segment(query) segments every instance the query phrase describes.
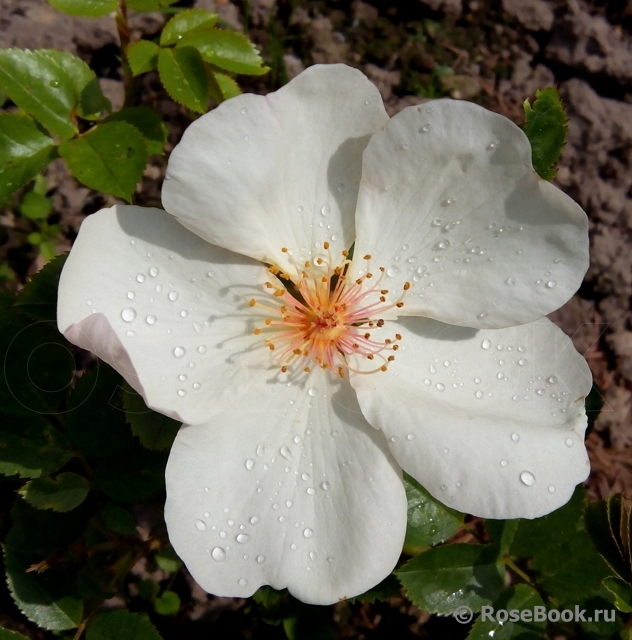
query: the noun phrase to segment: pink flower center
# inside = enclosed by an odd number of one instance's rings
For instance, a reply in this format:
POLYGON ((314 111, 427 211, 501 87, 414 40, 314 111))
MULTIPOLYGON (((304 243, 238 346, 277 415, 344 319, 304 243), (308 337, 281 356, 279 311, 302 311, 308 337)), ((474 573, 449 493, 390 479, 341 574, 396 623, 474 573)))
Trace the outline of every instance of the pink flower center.
POLYGON ((328 241, 322 245, 328 254, 328 258, 319 258, 299 264, 292 257, 286 248, 281 248, 288 256, 296 273, 292 276, 273 266, 267 270, 275 277, 275 282, 265 282, 272 296, 264 300, 251 299, 249 305, 263 308, 270 313, 263 326, 253 330, 256 335, 265 334, 265 344, 275 353, 274 358, 283 372, 296 365, 308 373, 313 365, 330 370, 341 377, 349 370, 359 373, 370 373, 387 370, 388 364, 394 360, 402 336, 398 334, 380 341, 372 337, 373 332, 385 324, 379 315, 391 309, 404 307, 403 297, 411 285, 406 281, 398 298, 389 302, 390 291, 382 286, 385 270, 382 266, 376 279, 370 269, 371 255, 364 256, 367 265, 363 275, 354 281, 347 276, 351 262, 347 251, 343 251, 343 261, 337 266, 333 266, 328 241), (369 370, 360 370, 351 366, 348 359, 352 354, 373 362, 369 370))

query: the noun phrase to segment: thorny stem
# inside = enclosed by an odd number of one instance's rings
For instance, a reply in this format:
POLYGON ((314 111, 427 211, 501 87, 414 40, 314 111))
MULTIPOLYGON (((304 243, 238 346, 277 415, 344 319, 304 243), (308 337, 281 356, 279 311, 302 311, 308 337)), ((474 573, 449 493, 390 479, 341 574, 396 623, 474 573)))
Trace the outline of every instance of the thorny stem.
POLYGON ((121 54, 121 60, 125 92, 125 101, 124 106, 130 106, 132 101, 133 93, 133 75, 129 63, 127 55, 131 36, 127 13, 126 0, 119 0, 115 18, 120 42, 121 54))

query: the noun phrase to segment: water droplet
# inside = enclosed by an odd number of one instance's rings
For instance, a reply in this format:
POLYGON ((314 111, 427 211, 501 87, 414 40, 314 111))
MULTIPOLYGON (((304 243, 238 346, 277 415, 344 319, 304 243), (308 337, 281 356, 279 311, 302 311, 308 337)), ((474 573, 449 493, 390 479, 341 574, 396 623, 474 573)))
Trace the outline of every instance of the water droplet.
POLYGON ((250 458, 246 460, 245 465, 248 471, 250 471, 254 468, 255 464, 255 461, 252 459, 250 458))
POLYGON ((442 250, 447 248, 451 245, 450 244, 449 240, 445 239, 444 239, 435 244, 436 245, 432 248, 435 250, 442 250))
POLYGON ((196 521, 195 519, 195 524, 196 528, 200 531, 202 531, 206 530, 207 526, 205 522, 199 519, 197 519, 196 521))
POLYGON ((134 331, 130 330, 129 329, 126 333, 126 334, 128 337, 132 337, 136 335, 134 331))
POLYGON ((498 147, 499 142, 491 142, 487 147, 488 150, 492 150, 498 147))
POLYGON ((146 323, 150 325, 151 325, 155 324, 156 320, 156 316, 154 315, 148 315, 146 318, 146 323))
POLYGON ((185 355, 186 351, 187 350, 183 347, 180 346, 173 349, 173 355, 177 358, 181 358, 185 355))
POLYGON ((486 311, 481 311, 477 316, 478 319, 483 319, 489 316, 489 313, 486 311))
POLYGON ((149 273, 151 277, 157 277, 159 274, 159 270, 156 266, 152 266, 149 270, 149 273))
POLYGON ((520 441, 520 437, 518 433, 513 433, 511 436, 511 438, 514 443, 518 443, 520 441))
POLYGON ((317 392, 317 388, 315 387, 310 387, 308 390, 308 394, 313 397, 315 396, 317 392))
POLYGON ((214 560, 220 562, 225 560, 226 556, 225 550, 221 547, 216 547, 211 551, 211 555, 214 560))
POLYGON ((320 485, 321 489, 322 489, 325 491, 329 491, 331 488, 331 484, 327 481, 323 481, 320 485))
POLYGON ((177 392, 177 394, 181 397, 185 397, 187 394, 186 390, 182 389, 179 389, 177 392))
POLYGON ((516 279, 512 277, 510 277, 504 282, 509 286, 514 286, 516 282, 516 279))
POLYGON ((260 564, 262 564, 264 561, 265 563, 266 557, 263 555, 259 555, 258 557, 257 555, 256 562, 260 564))
POLYGON ((549 485, 548 490, 550 493, 554 493, 556 489, 554 485, 549 485))
MULTIPOLYGON (((130 292, 127 292, 127 298, 130 299, 134 299, 136 294, 132 291, 128 291, 130 292)), ((90 305, 93 303, 91 301, 87 301, 87 304, 90 305)))
POLYGON ((519 360, 518 363, 519 366, 524 366, 528 364, 528 361, 525 359, 523 358, 519 360))
POLYGON ((258 457, 259 457, 263 456, 265 449, 264 451, 264 447, 262 444, 258 444, 256 448, 256 453, 258 457))
POLYGON ((301 476, 302 480, 307 481, 309 480, 311 476, 307 473, 303 473, 301 476))
POLYGON ((310 487, 306 489, 306 493, 309 495, 313 495, 315 494, 315 490, 311 487, 310 487))
POLYGON ((407 438, 407 440, 411 441, 415 438, 415 434, 414 434, 411 433, 406 436, 407 438))
POLYGON ((326 216, 330 213, 331 208, 328 204, 324 204, 326 205, 323 205, 320 211, 321 213, 321 215, 326 216))
POLYGON ((136 311, 132 308, 126 308, 122 310, 121 315, 122 319, 126 322, 132 322, 136 317, 136 311))
POLYGON ((552 385, 556 384, 558 380, 556 376, 551 376, 547 378, 546 382, 552 385))
POLYGON ((235 538, 237 542, 241 544, 245 544, 249 542, 250 541, 250 537, 249 535, 244 533, 240 533, 235 538))
POLYGON ((481 344, 481 347, 486 350, 488 350, 491 346, 491 341, 488 339, 484 339, 481 344))
POLYGON ((574 443, 573 439, 569 438, 568 437, 565 441, 566 446, 568 447, 572 447, 574 443))
POLYGON ((504 459, 500 461, 500 464, 502 467, 506 467, 508 465, 508 461, 504 459))
POLYGON ((60 87, 59 86, 60 84, 58 80, 51 80, 49 83, 50 86, 54 88, 60 87))
POLYGON ((436 386, 437 390, 441 392, 443 392, 445 389, 445 385, 442 383, 437 383, 436 386))
POLYGON ((426 386, 430 386, 431 385, 431 381, 430 379, 426 379, 425 378, 424 383, 426 386))
POLYGON ((199 390, 201 388, 201 384, 198 382, 194 382, 192 386, 194 390, 199 390))
POLYGON ((310 528, 305 528, 303 532, 303 536, 308 539, 313 537, 314 533, 312 529, 310 528))
POLYGON ((545 394, 545 389, 541 388, 536 390, 536 394, 541 396, 545 394))
POLYGON ((402 150, 406 150, 409 149, 409 143, 402 143, 401 148, 402 150))
POLYGON ((180 374, 178 377, 178 378, 180 381, 184 381, 186 380, 188 376, 185 374, 180 374))
POLYGON ((451 197, 447 199, 443 202, 444 207, 445 206, 449 206, 455 203, 457 198, 451 197))
POLYGON ((140 283, 144 282, 145 280, 146 279, 144 274, 141 273, 136 276, 136 280, 140 283))
POLYGON ((427 133, 432 129, 432 125, 430 124, 424 124, 420 129, 420 133, 427 133))
POLYGON ((288 446, 284 445, 280 448, 280 454, 285 458, 288 460, 292 460, 293 458, 292 454, 288 446))
POLYGON ((527 471, 522 471, 520 475, 520 478, 521 482, 527 486, 532 486, 535 482, 535 478, 533 474, 531 472, 527 471))
POLYGON ((171 291, 168 295, 169 300, 172 301, 172 302, 177 300, 179 296, 179 294, 175 291, 171 291))
POLYGON ((239 585, 241 586, 245 586, 249 583, 248 582, 245 578, 240 578, 238 582, 239 585))
POLYGON ((393 436, 390 438, 390 442, 395 443, 399 441, 399 437, 395 436, 393 436))
POLYGON ((247 109, 246 108, 242 108, 240 111, 241 114, 243 115, 247 113, 247 109))
POLYGON ((475 395, 477 399, 482 399, 484 395, 484 393, 480 390, 476 392, 475 395))
POLYGON ((552 280, 551 280, 546 283, 546 288, 551 289, 555 287, 556 285, 556 281, 552 280))
POLYGON ((389 277, 393 277, 400 273, 400 269, 397 266, 393 265, 389 267, 388 268, 386 272, 389 277))

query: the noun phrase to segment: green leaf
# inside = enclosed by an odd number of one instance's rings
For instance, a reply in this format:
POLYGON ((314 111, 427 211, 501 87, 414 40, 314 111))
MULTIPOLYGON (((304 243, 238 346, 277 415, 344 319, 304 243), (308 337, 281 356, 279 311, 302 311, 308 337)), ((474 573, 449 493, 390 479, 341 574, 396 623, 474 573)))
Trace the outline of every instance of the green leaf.
POLYGON ((0 90, 7 94, 16 105, 34 117, 53 133, 63 138, 71 138, 77 131, 77 127, 72 118, 71 114, 77 103, 77 96, 72 81, 66 72, 50 54, 47 50, 32 51, 16 49, 2 49, 0 53, 0 90))
POLYGON ((632 612, 632 586, 624 581, 613 577, 609 577, 603 580, 603 585, 615 598, 614 602, 617 609, 625 613, 629 613, 632 612))
POLYGON ((96 617, 88 627, 86 635, 86 640, 162 640, 158 632, 149 620, 139 614, 130 612, 124 609, 102 613, 96 617))
POLYGON ((30 640, 18 632, 7 630, 9 629, 0 628, 0 640, 30 640))
POLYGON ((81 182, 90 188, 120 197, 130 202, 136 185, 140 182, 147 160, 147 151, 143 136, 134 126, 122 121, 101 124, 79 138, 61 143, 59 153, 66 161, 73 175, 81 182))
POLYGON ((521 521, 516 519, 512 520, 493 520, 489 519, 485 521, 485 525, 492 542, 498 543, 500 547, 500 553, 503 557, 508 555, 521 521))
POLYGON ((449 538, 456 532, 463 522, 463 515, 449 508, 437 501, 413 478, 405 474, 404 478, 408 503, 408 521, 405 542, 405 547, 422 548, 436 545, 449 538))
POLYGON ((156 612, 161 615, 176 615, 180 609, 181 603, 179 596, 174 592, 170 590, 165 590, 161 596, 156 598, 154 602, 154 608, 156 612))
POLYGON ((252 597, 255 602, 263 607, 270 607, 274 605, 285 595, 284 591, 278 591, 267 585, 264 585, 255 592, 252 597))
POLYGON ((523 104, 525 115, 525 122, 522 127, 531 144, 532 150, 532 160, 534 168, 540 177, 546 180, 552 180, 558 171, 554 167, 561 154, 566 139, 567 131, 566 126, 567 118, 562 101, 556 88, 550 87, 536 91, 536 98, 532 107, 527 99, 523 104))
POLYGON ((151 450, 164 450, 170 448, 181 425, 180 422, 148 409, 142 397, 126 384, 123 388, 123 405, 125 409, 127 422, 131 427, 133 434, 139 438, 142 445, 151 450))
POLYGON ((107 458, 100 461, 95 468, 94 472, 96 486, 112 499, 124 502, 134 502, 141 501, 165 491, 165 481, 164 476, 167 459, 167 454, 160 452, 151 452, 139 447, 122 456, 107 458))
POLYGON ((26 419, 22 418, 14 418, 4 415, 2 419, 2 425, 0 429, 0 473, 9 476, 18 474, 24 478, 35 478, 52 473, 64 466, 72 456, 71 446, 64 434, 53 427, 43 417, 35 416, 26 419))
POLYGON ((15 191, 26 184, 52 160, 56 157, 56 147, 54 142, 32 119, 25 115, 9 113, 0 113, 0 172, 2 176, 0 183, 0 203, 15 191))
POLYGON ((98 119, 102 111, 111 109, 111 105, 108 99, 104 96, 96 75, 81 59, 65 51, 50 50, 46 52, 64 69, 73 83, 77 98, 76 104, 77 108, 77 115, 83 119, 92 120, 98 119))
POLYGON ((18 554, 5 547, 5 568, 8 586, 12 597, 21 612, 40 627, 47 630, 66 630, 76 628, 81 621, 83 613, 83 606, 74 586, 62 570, 50 570, 40 574, 33 572, 27 572, 29 564, 18 554))
POLYGON ((175 101, 196 112, 201 113, 205 112, 207 108, 209 92, 206 71, 200 53, 192 47, 171 49, 161 49, 159 56, 159 72, 161 81, 168 93, 175 101))
POLYGON ((222 69, 235 73, 253 75, 261 75, 270 70, 263 65, 259 52, 248 38, 243 35, 233 31, 218 29, 199 28, 185 34, 178 43, 177 47, 194 47, 199 51, 205 61, 222 69))
POLYGON ((159 592, 160 588, 159 583, 152 579, 143 579, 138 585, 138 595, 142 598, 146 600, 153 601, 159 592))
POLYGON ((94 18, 104 16, 116 10, 118 4, 116 0, 48 0, 51 5, 56 9, 73 16, 90 17, 94 18))
POLYGON ((158 60, 159 46, 152 42, 147 40, 141 40, 132 44, 127 51, 127 57, 134 76, 157 69, 158 65, 158 60))
POLYGON ((182 566, 182 562, 171 545, 169 544, 155 553, 155 560, 158 567, 167 573, 174 573, 182 566))
POLYGON ((241 94, 241 90, 235 80, 227 74, 214 70, 210 70, 209 75, 209 85, 211 96, 215 102, 219 104, 223 101, 241 94))
POLYGON ((179 0, 127 0, 127 7, 136 11, 156 11, 173 4, 179 0))
POLYGON ((136 523, 133 515, 128 510, 121 506, 110 503, 104 507, 101 512, 101 516, 107 528, 118 534, 126 536, 133 536, 137 534, 136 523))
POLYGON ((19 494, 31 505, 40 509, 49 509, 60 512, 70 511, 80 505, 86 498, 90 489, 90 484, 84 477, 72 472, 60 473, 56 478, 44 477, 38 478, 28 482, 19 490, 19 494))
POLYGON ((114 113, 104 120, 104 122, 122 121, 126 122, 135 127, 141 133, 144 138, 147 149, 148 155, 164 155, 164 146, 167 140, 168 132, 161 115, 152 109, 145 107, 129 107, 114 113))
POLYGON ((389 574, 384 580, 377 585, 366 592, 357 596, 348 599, 349 602, 359 602, 367 604, 371 604, 377 601, 385 601, 392 597, 401 597, 401 588, 399 582, 394 574, 389 574))
POLYGON ((66 432, 73 443, 86 457, 97 457, 118 456, 130 448, 132 440, 119 399, 119 387, 122 383, 122 378, 109 366, 101 363, 98 368, 83 374, 77 383, 69 401, 66 417, 66 432))
POLYGON ((533 622, 534 606, 543 607, 539 610, 545 612, 544 603, 538 593, 532 588, 525 584, 520 584, 503 592, 493 605, 494 614, 490 620, 488 615, 484 621, 482 615, 476 620, 467 638, 469 640, 509 640, 513 639, 528 640, 537 640, 542 637, 542 633, 546 627, 546 621, 533 622), (501 609, 509 613, 510 617, 508 621, 500 622, 496 621, 496 613, 501 609), (529 622, 520 619, 521 613, 524 619, 532 618, 529 622))
POLYGON ((20 205, 20 211, 21 215, 30 220, 42 220, 47 218, 52 211, 53 205, 51 199, 47 197, 34 192, 33 190, 25 194, 20 205))
POLYGON ((491 604, 499 594, 503 586, 504 566, 498 559, 499 547, 495 545, 450 544, 446 546, 432 548, 412 559, 395 573, 414 604, 425 611, 446 615, 451 614, 460 606, 467 606, 474 612, 479 611, 482 606, 491 604))
POLYGON ((203 9, 188 9, 180 12, 168 21, 162 32, 160 40, 160 45, 165 46, 177 44, 184 34, 199 27, 211 28, 216 24, 218 16, 217 15, 203 9))
POLYGON ((33 275, 30 281, 19 294, 14 304, 14 308, 30 317, 40 320, 56 323, 57 294, 59 281, 67 256, 66 254, 56 258, 43 267, 39 272, 33 275))

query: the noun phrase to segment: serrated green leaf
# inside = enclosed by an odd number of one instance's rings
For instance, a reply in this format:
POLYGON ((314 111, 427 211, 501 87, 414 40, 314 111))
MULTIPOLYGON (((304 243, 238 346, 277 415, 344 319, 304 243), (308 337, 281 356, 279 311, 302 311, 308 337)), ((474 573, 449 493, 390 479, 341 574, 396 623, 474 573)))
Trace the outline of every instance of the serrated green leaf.
POLYGON ((209 93, 207 76, 205 67, 199 52, 193 46, 173 49, 161 49, 159 56, 159 63, 158 67, 161 81, 168 93, 175 101, 196 112, 202 113, 207 110, 209 93))
POLYGON ((101 459, 94 469, 94 476, 97 487, 112 499, 129 503, 143 500, 165 491, 165 480, 164 476, 167 458, 167 454, 162 452, 151 452, 140 447, 137 449, 133 449, 124 455, 101 459))
POLYGON ((6 629, 0 627, 0 640, 30 640, 18 632, 17 632, 6 629))
POLYGON ((151 601, 156 597, 159 592, 160 588, 159 583, 152 579, 143 579, 138 585, 138 595, 142 598, 151 601))
POLYGON ((70 511, 80 505, 86 498, 90 489, 90 484, 84 477, 72 472, 60 473, 56 478, 42 477, 29 481, 19 490, 19 494, 31 505, 40 509, 48 509, 60 512, 70 511))
POLYGON ((154 608, 156 612, 161 615, 172 616, 177 614, 180 608, 181 602, 179 596, 174 592, 170 590, 165 590, 161 596, 156 598, 154 602, 154 608))
POLYGON ((43 267, 38 273, 34 274, 29 282, 18 295, 13 306, 20 312, 36 319, 56 323, 57 294, 59 281, 67 256, 66 254, 56 258, 43 267))
POLYGON ((626 613, 632 612, 632 586, 619 578, 609 577, 603 580, 603 585, 614 597, 614 604, 621 612, 626 613))
POLYGON ((158 63, 159 46, 153 42, 146 40, 141 40, 132 44, 127 51, 127 58, 134 76, 157 69, 158 63))
POLYGON ((64 434, 50 425, 44 417, 34 416, 26 419, 3 416, 0 431, 0 473, 10 476, 18 474, 24 478, 35 478, 55 472, 66 464, 72 456, 72 448, 64 434))
POLYGON ((235 73, 251 75, 261 75, 270 70, 263 65, 260 54, 251 41, 243 35, 233 31, 218 29, 199 28, 184 34, 178 43, 176 47, 193 47, 199 51, 205 61, 222 69, 235 73))
POLYGON ((77 131, 77 127, 71 116, 77 102, 77 95, 73 84, 69 76, 47 50, 33 51, 14 49, 0 50, 0 89, 5 93, 22 109, 30 114, 49 130, 62 138, 72 138, 77 131))
POLYGON ((127 0, 127 8, 137 11, 156 11, 173 4, 179 0, 127 0))
POLYGON ((493 611, 497 612, 502 609, 509 613, 510 619, 503 622, 497 622, 494 615, 491 621, 488 616, 484 621, 482 615, 476 620, 466 640, 509 640, 518 638, 522 640, 537 640, 542 637, 542 633, 546 627, 546 621, 533 622, 534 607, 544 607, 544 603, 538 593, 532 588, 524 583, 510 588, 503 592, 493 605, 493 611), (520 620, 520 614, 528 621, 520 620))
POLYGON ((409 561, 402 568, 395 572, 412 602, 425 611, 447 615, 451 614, 460 606, 467 606, 474 612, 480 611, 481 606, 491 604, 498 596, 503 586, 504 566, 499 560, 499 547, 494 545, 451 544, 446 546, 432 548, 409 561))
POLYGON ((377 601, 385 601, 392 597, 401 597, 401 587, 397 578, 394 574, 389 574, 384 580, 374 587, 360 595, 348 599, 350 603, 358 602, 367 604, 371 604, 377 601))
POLYGON ((56 157, 56 146, 54 142, 32 119, 25 115, 8 113, 0 113, 0 173, 2 177, 0 184, 0 204, 11 194, 26 184, 52 160, 56 157))
POLYGON ((629 564, 624 556, 612 530, 608 516, 608 501, 602 500, 595 503, 590 503, 586 506, 585 517, 585 521, 586 529, 595 547, 616 575, 629 582, 632 578, 629 564))
POLYGON ((451 537, 463 523, 463 515, 447 507, 436 500, 413 478, 405 474, 404 478, 408 504, 408 519, 405 542, 405 547, 420 548, 433 546, 442 542, 451 537))
POLYGON ((76 99, 77 115, 83 119, 92 120, 98 119, 102 111, 112 109, 109 100, 105 98, 95 73, 79 58, 65 51, 47 50, 48 54, 64 69, 71 80, 76 92, 76 99))
POLYGON ((566 126, 567 118, 562 101, 556 88, 550 87, 536 91, 534 104, 531 106, 528 99, 524 101, 525 122, 522 127, 531 144, 532 150, 532 160, 534 168, 540 177, 546 180, 552 180, 558 171, 554 167, 561 154, 566 139, 567 131, 566 126))
POLYGON ((60 631, 76 628, 82 620, 83 608, 82 602, 70 580, 64 575, 65 571, 55 570, 50 570, 40 574, 36 572, 27 572, 29 565, 21 555, 5 547, 4 559, 8 587, 14 601, 22 613, 33 622, 43 629, 60 631))
POLYGON ((101 515, 105 525, 111 530, 121 535, 130 536, 137 534, 136 523, 134 517, 128 510, 118 505, 110 503, 103 508, 101 515))
POLYGON ((94 18, 104 16, 116 10, 118 4, 117 0, 48 0, 49 3, 56 9, 72 16, 87 17, 92 17, 94 18))
POLYGON ((72 174, 81 182, 89 187, 124 199, 130 202, 136 185, 140 182, 147 160, 147 151, 142 134, 134 127, 126 122, 109 122, 97 126, 82 137, 61 143, 59 153, 66 161, 72 174))
POLYGON ((166 127, 160 114, 153 110, 147 107, 128 107, 114 113, 104 120, 104 122, 123 121, 128 123, 137 128, 145 139, 148 155, 164 155, 164 146, 167 140, 168 132, 166 127))
POLYGON ((130 448, 132 444, 132 438, 119 399, 119 389, 123 382, 119 374, 107 365, 101 363, 98 368, 86 373, 79 379, 69 400, 66 416, 66 432, 76 447, 87 457, 97 457, 118 456, 130 448))
POLYGON ((52 211, 53 205, 51 199, 34 192, 33 190, 25 194, 21 201, 19 209, 22 216, 31 220, 42 220, 47 218, 52 211))
POLYGON ((177 44, 184 34, 194 29, 202 27, 211 28, 217 23, 218 15, 203 9, 188 9, 180 12, 168 21, 163 30, 161 35, 160 42, 161 46, 165 46, 177 44))
POLYGON ((226 100, 241 94, 241 90, 235 80, 228 75, 215 70, 209 70, 209 86, 212 99, 218 104, 226 100))
POLYGON ((87 628, 86 640, 163 640, 151 622, 146 618, 137 613, 133 613, 124 609, 102 613, 95 618, 87 628))
POLYGON ((180 422, 148 409, 142 397, 126 384, 123 388, 122 397, 128 423, 131 427, 133 434, 139 438, 142 445, 151 450, 164 450, 170 448, 181 425, 180 422))
POLYGON ((159 568, 168 573, 174 573, 182 566, 182 562, 171 545, 169 544, 156 552, 154 558, 159 568))

